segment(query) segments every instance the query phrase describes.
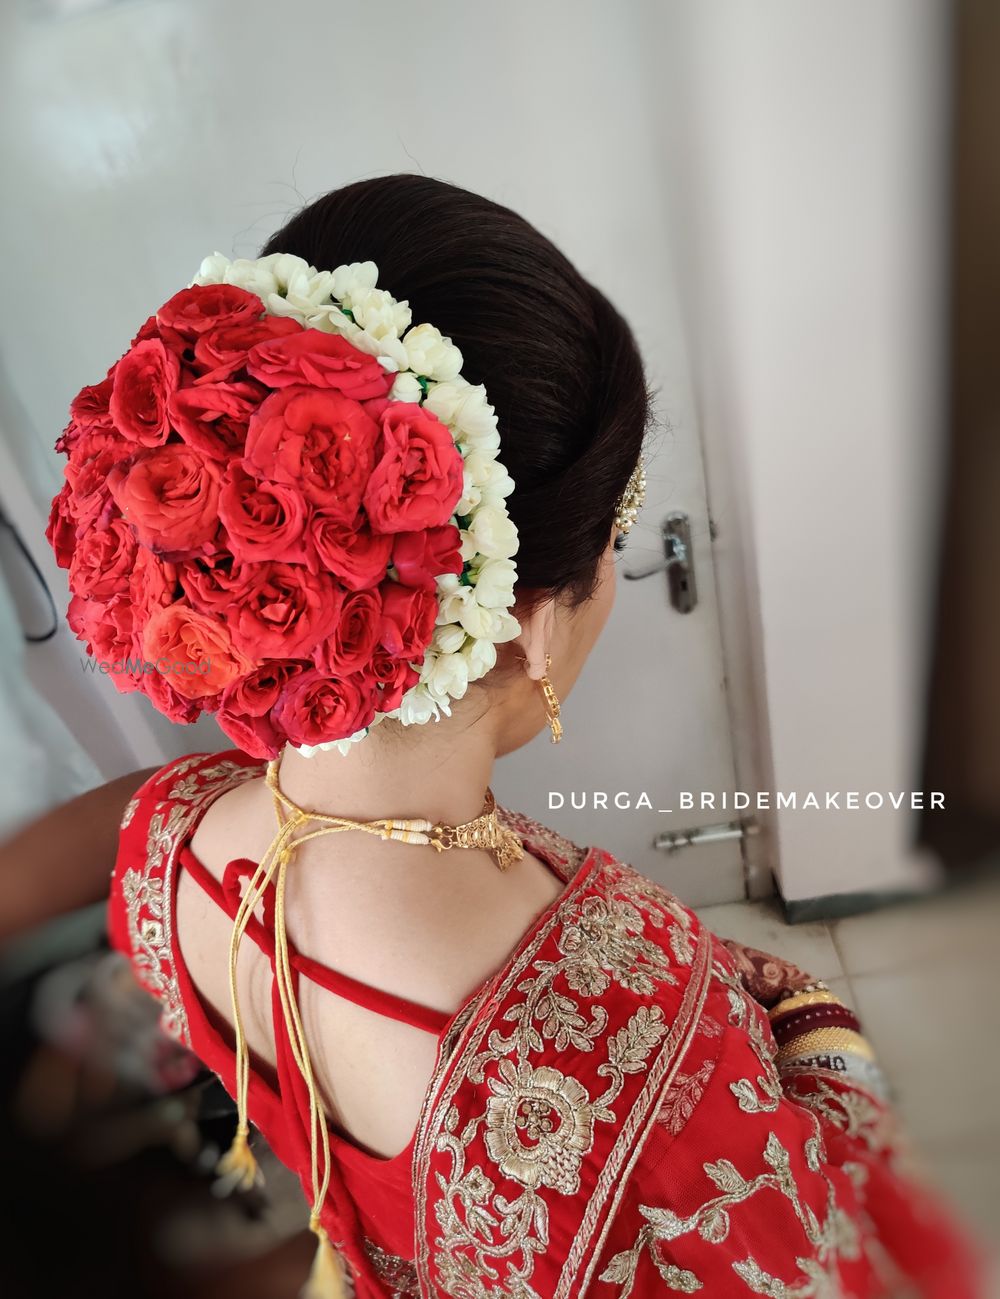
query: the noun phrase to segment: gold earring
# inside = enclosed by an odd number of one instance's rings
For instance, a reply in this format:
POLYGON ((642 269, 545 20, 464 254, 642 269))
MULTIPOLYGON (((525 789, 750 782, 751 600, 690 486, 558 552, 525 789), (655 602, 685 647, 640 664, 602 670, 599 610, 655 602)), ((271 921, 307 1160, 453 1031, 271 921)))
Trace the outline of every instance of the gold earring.
POLYGON ((560 703, 548 675, 551 665, 551 656, 546 654, 546 674, 539 680, 543 694, 548 722, 551 732, 551 743, 557 743, 562 739, 563 729, 560 719, 560 703))

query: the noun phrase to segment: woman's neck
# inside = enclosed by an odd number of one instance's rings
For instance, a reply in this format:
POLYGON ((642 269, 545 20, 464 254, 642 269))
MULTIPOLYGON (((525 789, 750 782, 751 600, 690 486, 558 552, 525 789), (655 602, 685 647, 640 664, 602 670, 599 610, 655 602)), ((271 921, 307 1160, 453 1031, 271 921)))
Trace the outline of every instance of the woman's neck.
POLYGON ((306 809, 366 820, 382 817, 416 817, 457 825, 477 817, 482 809, 485 791, 490 781, 496 754, 496 741, 484 718, 468 726, 456 711, 451 717, 406 730, 394 722, 382 723, 344 756, 334 749, 306 758, 287 746, 280 759, 279 784, 286 796, 306 809))

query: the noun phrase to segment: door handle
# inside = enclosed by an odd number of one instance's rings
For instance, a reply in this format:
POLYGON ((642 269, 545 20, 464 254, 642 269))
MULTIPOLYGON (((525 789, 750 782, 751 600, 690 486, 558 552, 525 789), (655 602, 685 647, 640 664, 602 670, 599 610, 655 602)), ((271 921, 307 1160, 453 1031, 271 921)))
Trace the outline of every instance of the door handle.
POLYGON ((661 529, 661 535, 664 557, 655 564, 637 571, 624 570, 623 577, 631 581, 642 580, 659 573, 666 573, 671 606, 680 613, 690 613, 697 605, 697 592, 693 564, 689 517, 684 512, 674 512, 665 517, 661 529))

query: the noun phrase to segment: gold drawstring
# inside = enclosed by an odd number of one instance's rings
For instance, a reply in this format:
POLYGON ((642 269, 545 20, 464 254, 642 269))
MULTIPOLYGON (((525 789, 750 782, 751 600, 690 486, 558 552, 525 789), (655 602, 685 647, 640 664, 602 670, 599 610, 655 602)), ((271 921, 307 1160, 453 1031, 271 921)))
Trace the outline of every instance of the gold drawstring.
POLYGON ((463 826, 448 826, 419 819, 381 819, 365 822, 308 811, 293 803, 278 787, 278 760, 270 761, 265 777, 273 798, 279 828, 251 878, 235 915, 229 954, 229 979, 235 1040, 235 1086, 238 1123, 232 1145, 216 1166, 226 1189, 248 1190, 263 1179, 249 1144, 248 1098, 249 1050, 239 1005, 237 967, 240 942, 254 913, 273 880, 275 884, 275 979, 293 1058, 309 1096, 311 1210, 309 1224, 318 1241, 316 1257, 301 1299, 347 1299, 345 1270, 319 1216, 331 1178, 328 1130, 296 998, 285 920, 285 890, 288 864, 297 848, 308 840, 332 833, 357 830, 389 840, 431 845, 440 851, 457 846, 491 850, 501 870, 524 854, 518 837, 498 823, 492 792, 488 790, 485 809, 481 816, 463 826), (311 820, 320 823, 318 828, 299 834, 311 820))

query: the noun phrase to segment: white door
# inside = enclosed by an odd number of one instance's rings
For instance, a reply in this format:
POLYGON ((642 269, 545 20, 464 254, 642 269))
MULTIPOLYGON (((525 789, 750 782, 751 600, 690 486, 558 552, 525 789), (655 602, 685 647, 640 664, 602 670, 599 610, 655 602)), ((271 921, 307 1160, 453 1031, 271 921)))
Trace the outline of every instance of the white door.
MULTIPOLYGON (((553 238, 621 308, 638 333, 665 424, 651 447, 648 502, 620 565, 638 569, 663 557, 658 528, 669 512, 689 515, 698 603, 688 615, 670 608, 664 576, 621 585, 615 614, 564 711, 565 742, 553 747, 544 736, 500 765, 497 796, 583 841, 604 845, 695 903, 733 899, 745 893, 740 842, 727 840, 668 855, 652 846, 663 832, 723 821, 728 814, 682 810, 680 792, 732 790, 734 775, 702 461, 671 270, 656 113, 659 88, 642 51, 641 7, 562 3, 473 6, 450 0, 423 11, 394 0, 369 8, 311 0, 146 1, 29 0, 3 8, 0 148, 10 199, 0 213, 6 260, 1 342, 22 420, 1 430, 11 459, 26 459, 25 441, 50 449, 74 391, 99 376, 155 303, 189 280, 203 254, 217 249, 249 256, 304 199, 361 176, 418 170, 467 186, 515 207, 553 238)), ((206 745, 206 731, 135 722, 135 699, 120 699, 109 687, 103 701, 136 765, 206 745)), ((66 687, 76 649, 68 636, 40 668, 69 723, 108 763, 107 748, 93 739, 93 681, 66 687), (88 693, 75 719, 72 690, 88 693)), ((11 508, 49 577, 60 584, 40 538, 46 493, 58 486, 57 458, 48 454, 51 482, 11 508)))

